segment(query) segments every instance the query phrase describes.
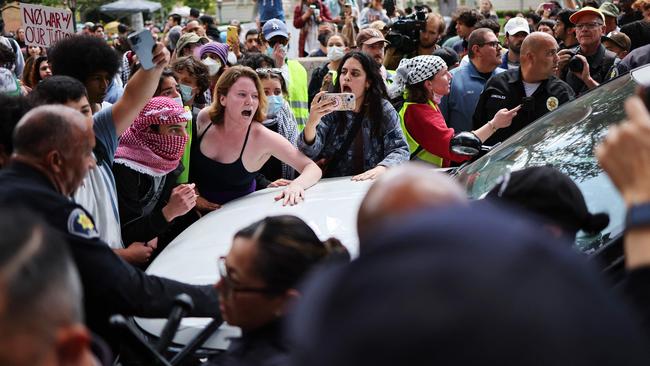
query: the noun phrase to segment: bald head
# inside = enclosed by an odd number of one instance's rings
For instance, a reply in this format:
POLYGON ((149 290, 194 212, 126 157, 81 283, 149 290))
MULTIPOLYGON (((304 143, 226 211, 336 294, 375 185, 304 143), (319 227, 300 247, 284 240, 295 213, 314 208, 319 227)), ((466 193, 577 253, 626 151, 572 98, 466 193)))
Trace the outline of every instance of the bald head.
POLYGON ((556 41, 550 34, 543 32, 533 32, 525 38, 522 44, 521 49, 521 55, 534 52, 544 46, 548 43, 556 43, 556 41))
POLYGON ((437 172, 427 165, 418 163, 410 163, 405 165, 391 169, 381 176, 371 187, 362 202, 358 213, 357 224, 360 241, 364 241, 367 234, 389 217, 409 213, 426 207, 447 205, 457 203, 462 203, 467 201, 465 193, 458 183, 445 174, 437 172))
POLYGON ((92 121, 76 110, 62 105, 47 105, 38 107, 27 113, 20 121, 16 127, 13 138, 14 150, 13 159, 18 160, 38 168, 41 172, 45 173, 59 192, 67 196, 73 193, 79 186, 89 170, 95 166, 95 160, 93 154, 95 143, 92 121))
POLYGON ((559 57, 557 56, 558 48, 557 42, 552 36, 547 33, 541 32, 534 32, 524 39, 521 49, 520 60, 521 66, 521 70, 523 81, 530 83, 540 82, 549 79, 558 70, 559 57))
POLYGON ((13 141, 15 154, 39 158, 43 157, 52 150, 65 151, 72 148, 74 144, 69 143, 76 137, 92 128, 85 116, 79 112, 71 108, 60 105, 47 105, 35 108, 26 114, 19 122, 14 132, 13 141))

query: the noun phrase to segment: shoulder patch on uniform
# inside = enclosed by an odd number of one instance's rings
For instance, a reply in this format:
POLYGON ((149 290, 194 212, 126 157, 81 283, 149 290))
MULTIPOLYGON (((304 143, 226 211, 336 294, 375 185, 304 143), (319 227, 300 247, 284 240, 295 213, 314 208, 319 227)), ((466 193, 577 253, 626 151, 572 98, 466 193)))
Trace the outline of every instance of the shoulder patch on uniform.
POLYGON ((99 234, 95 227, 92 219, 88 216, 84 210, 80 208, 76 208, 70 213, 67 221, 68 231, 71 234, 88 239, 98 238, 99 234))

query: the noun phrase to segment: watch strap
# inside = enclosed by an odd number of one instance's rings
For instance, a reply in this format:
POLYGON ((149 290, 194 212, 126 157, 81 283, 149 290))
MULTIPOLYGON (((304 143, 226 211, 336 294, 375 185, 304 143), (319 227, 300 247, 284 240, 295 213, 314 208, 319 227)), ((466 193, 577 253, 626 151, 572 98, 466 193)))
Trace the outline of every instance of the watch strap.
POLYGON ((625 224, 626 230, 642 227, 650 227, 650 202, 646 203, 631 206, 627 211, 625 224))

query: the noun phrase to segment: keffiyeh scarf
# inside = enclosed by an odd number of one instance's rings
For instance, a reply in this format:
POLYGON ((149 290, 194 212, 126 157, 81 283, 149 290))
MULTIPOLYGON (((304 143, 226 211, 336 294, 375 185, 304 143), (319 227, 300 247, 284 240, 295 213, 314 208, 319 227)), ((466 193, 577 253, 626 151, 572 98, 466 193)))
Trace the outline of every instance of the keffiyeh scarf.
POLYGON ((399 96, 407 85, 413 85, 429 79, 435 75, 446 66, 444 60, 438 56, 427 55, 406 59, 401 60, 393 78, 393 82, 389 89, 389 94, 391 98, 395 98, 399 96))
POLYGON ((121 135, 119 144, 115 156, 115 163, 126 165, 130 168, 142 173, 154 176, 166 175, 177 167, 182 156, 188 139, 187 135, 181 136, 163 135, 149 130, 150 125, 168 125, 186 122, 191 119, 191 115, 187 112, 175 101, 166 97, 155 97, 147 104, 130 127, 121 135))

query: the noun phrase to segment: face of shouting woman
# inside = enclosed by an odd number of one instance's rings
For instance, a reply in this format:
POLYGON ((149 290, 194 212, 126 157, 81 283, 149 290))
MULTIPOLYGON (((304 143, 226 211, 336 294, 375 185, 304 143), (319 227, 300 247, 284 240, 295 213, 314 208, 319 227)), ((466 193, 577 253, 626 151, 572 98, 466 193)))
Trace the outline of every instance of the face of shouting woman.
POLYGON ((254 81, 247 77, 240 77, 230 88, 227 95, 223 96, 220 96, 220 102, 225 109, 226 118, 228 118, 233 121, 240 121, 248 123, 251 121, 257 110, 259 105, 259 95, 254 81))

